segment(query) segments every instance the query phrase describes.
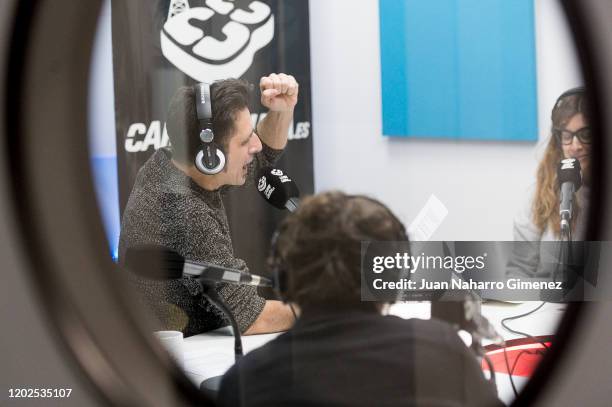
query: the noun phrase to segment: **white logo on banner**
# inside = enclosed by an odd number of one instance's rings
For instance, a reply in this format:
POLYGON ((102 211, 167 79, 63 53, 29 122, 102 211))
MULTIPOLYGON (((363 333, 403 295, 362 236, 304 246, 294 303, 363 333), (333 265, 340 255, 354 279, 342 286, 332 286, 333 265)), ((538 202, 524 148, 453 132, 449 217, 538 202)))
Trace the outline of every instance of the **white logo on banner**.
MULTIPOLYGON (((165 123, 158 120, 152 120, 148 126, 144 123, 137 122, 130 125, 127 131, 124 147, 127 152, 144 152, 153 147, 154 150, 168 146, 170 143, 165 123)), ((310 136, 310 122, 300 122, 296 124, 292 123, 289 129, 288 136, 288 140, 306 139, 310 136)), ((257 114, 256 112, 251 115, 254 128, 257 123, 265 117, 266 113, 257 114)), ((281 182, 289 181, 289 179, 283 181, 281 178, 281 182)))
POLYGON ((126 136, 125 143, 125 150, 128 152, 146 152, 151 146, 156 150, 169 144, 169 138, 165 124, 162 126, 160 121, 154 119, 147 128, 146 123, 134 123, 129 126, 126 136))
POLYGON ((200 82, 209 82, 230 77, 241 77, 251 66, 255 53, 270 43, 274 36, 274 17, 268 4, 255 0, 248 4, 249 11, 235 7, 233 0, 205 0, 206 7, 190 7, 188 0, 171 0, 169 8, 168 17, 160 33, 161 50, 166 59, 187 75, 200 82), (217 38, 191 23, 198 21, 201 26, 214 26, 214 19, 226 19, 230 20, 221 28, 217 38))
MULTIPOLYGON (((292 140, 307 139, 310 135, 310 122, 300 122, 296 123, 292 122, 289 128, 288 135, 288 140, 292 140)), ((266 117, 267 113, 252 113, 251 116, 254 127, 262 120, 266 117)))

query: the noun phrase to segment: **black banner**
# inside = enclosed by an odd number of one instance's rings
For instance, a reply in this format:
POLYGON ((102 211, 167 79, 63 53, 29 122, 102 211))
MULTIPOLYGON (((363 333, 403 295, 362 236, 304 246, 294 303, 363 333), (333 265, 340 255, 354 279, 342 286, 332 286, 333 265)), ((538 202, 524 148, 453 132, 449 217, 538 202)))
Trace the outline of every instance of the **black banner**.
MULTIPOLYGON (((300 84, 299 100, 295 109, 294 122, 290 129, 288 146, 278 165, 296 181, 303 195, 314 191, 312 146, 309 26, 308 0, 157 0, 112 0, 112 27, 119 191, 120 207, 123 211, 139 168, 155 150, 168 144, 165 122, 167 106, 176 89, 181 86, 233 77, 246 79, 256 86, 250 106, 255 124, 267 110, 259 102, 259 78, 270 73, 281 72, 293 75, 300 84)), ((277 223, 284 214, 270 207, 258 196, 253 185, 242 188, 231 188, 225 199, 236 255, 244 259, 254 273, 264 273, 264 263, 269 247, 269 239, 277 223)))

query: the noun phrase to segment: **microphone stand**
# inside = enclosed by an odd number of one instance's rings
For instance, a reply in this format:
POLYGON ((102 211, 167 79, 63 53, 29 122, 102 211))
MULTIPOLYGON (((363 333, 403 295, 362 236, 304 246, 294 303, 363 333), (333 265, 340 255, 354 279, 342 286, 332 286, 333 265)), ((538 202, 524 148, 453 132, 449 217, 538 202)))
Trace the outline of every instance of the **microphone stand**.
MULTIPOLYGON (((561 221, 560 240, 560 246, 559 261, 560 273, 554 273, 559 274, 562 279, 564 294, 567 294, 570 288, 569 275, 569 269, 571 262, 571 239, 572 239, 570 219, 563 217, 561 221)), ((556 281, 557 274, 553 279, 556 281)))
POLYGON ((222 311, 228 318, 232 327, 235 340, 234 348, 235 362, 237 362, 243 355, 243 351, 241 339, 241 334, 237 323, 233 314, 218 293, 214 285, 205 283, 200 279, 198 279, 203 291, 203 295, 214 305, 222 311))
MULTIPOLYGON (((221 297, 217 292, 214 284, 205 283, 202 279, 198 278, 198 281, 202 289, 202 293, 210 302, 221 310, 227 316, 230 321, 235 339, 234 350, 235 362, 237 362, 243 355, 241 336, 239 328, 234 316, 221 297)), ((211 399, 216 400, 221 383, 222 375, 208 378, 200 383, 200 390, 207 394, 211 399)))
POLYGON ((495 371, 493 365, 482 344, 482 339, 489 339, 496 343, 503 343, 503 339, 495 330, 481 313, 481 299, 477 294, 469 290, 452 291, 445 299, 431 302, 431 317, 445 321, 453 326, 457 331, 464 330, 468 332, 472 338, 470 349, 474 354, 479 363, 484 359, 489 368, 490 372, 489 382, 497 389, 495 371))

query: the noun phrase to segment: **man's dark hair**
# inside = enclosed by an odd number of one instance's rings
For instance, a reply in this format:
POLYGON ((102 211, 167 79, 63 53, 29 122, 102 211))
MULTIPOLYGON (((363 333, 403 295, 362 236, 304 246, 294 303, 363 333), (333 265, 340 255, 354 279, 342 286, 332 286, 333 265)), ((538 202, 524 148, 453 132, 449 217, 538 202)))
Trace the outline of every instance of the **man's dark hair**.
MULTIPOLYGON (((200 148, 199 134, 201 130, 197 118, 195 99, 195 89, 191 87, 180 87, 174 95, 169 105, 166 125, 173 152, 173 159, 183 164, 193 164, 197 152, 200 148)), ((226 154, 230 137, 235 129, 235 121, 238 113, 248 107, 251 86, 247 81, 236 79, 227 79, 211 84, 212 111, 213 117, 213 130, 215 137, 215 142, 226 154)))
POLYGON ((336 191, 332 191, 305 198, 296 212, 288 216, 280 225, 276 253, 286 280, 286 290, 284 300, 297 303, 302 309, 313 307, 318 308, 331 308, 339 306, 377 309, 372 303, 366 304, 361 302, 361 241, 407 241, 407 236, 403 225, 386 206, 376 200, 360 195, 349 195, 336 191))

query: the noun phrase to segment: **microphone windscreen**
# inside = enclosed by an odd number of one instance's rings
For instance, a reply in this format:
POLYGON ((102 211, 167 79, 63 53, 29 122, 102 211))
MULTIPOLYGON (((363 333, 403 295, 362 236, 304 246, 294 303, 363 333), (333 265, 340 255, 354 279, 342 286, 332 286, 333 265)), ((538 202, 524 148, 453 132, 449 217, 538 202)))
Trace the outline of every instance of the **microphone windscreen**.
POLYGON ((299 190, 294 181, 281 170, 273 167, 264 167, 258 171, 256 187, 261 196, 272 205, 279 209, 285 209, 286 202, 290 199, 299 197, 299 190))
POLYGON ((147 279, 158 280, 178 279, 183 276, 184 258, 174 251, 159 245, 141 245, 128 248, 126 251, 124 264, 127 269, 136 274, 147 279))
POLYGON ((560 186, 567 182, 573 183, 576 191, 580 188, 582 184, 581 170, 580 161, 574 158, 567 158, 560 161, 557 172, 558 180, 560 186))

